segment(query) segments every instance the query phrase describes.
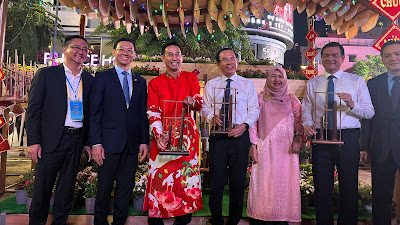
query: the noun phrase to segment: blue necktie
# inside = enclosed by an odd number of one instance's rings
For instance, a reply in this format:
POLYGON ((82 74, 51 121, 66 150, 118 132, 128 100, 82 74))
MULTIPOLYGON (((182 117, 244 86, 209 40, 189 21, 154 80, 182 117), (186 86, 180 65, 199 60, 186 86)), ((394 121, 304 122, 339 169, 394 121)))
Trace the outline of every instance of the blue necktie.
MULTIPOLYGON (((331 75, 328 78, 328 85, 327 92, 333 93, 334 91, 334 87, 333 78, 335 78, 335 76, 331 75)), ((328 124, 328 129, 333 129, 333 111, 328 111, 328 116, 327 120, 328 124)), ((334 94, 328 94, 327 98, 328 104, 328 109, 333 110, 334 100, 334 94)))
MULTIPOLYGON (((224 95, 224 101, 225 103, 229 103, 230 89, 229 90, 230 86, 230 81, 231 83, 232 79, 227 79, 227 83, 224 95)), ((228 118, 229 104, 224 104, 223 107, 223 109, 225 117, 225 122, 224 126, 226 130, 227 128, 228 122, 228 118)))
POLYGON ((395 76, 392 78, 394 82, 393 85, 391 92, 392 100, 392 111, 394 112, 396 110, 400 103, 400 84, 399 79, 400 81, 400 76, 395 76))
POLYGON ((127 107, 129 104, 130 97, 129 92, 129 85, 127 77, 129 74, 128 72, 124 71, 121 73, 124 75, 123 82, 122 81, 123 85, 124 86, 122 86, 125 99, 127 107))

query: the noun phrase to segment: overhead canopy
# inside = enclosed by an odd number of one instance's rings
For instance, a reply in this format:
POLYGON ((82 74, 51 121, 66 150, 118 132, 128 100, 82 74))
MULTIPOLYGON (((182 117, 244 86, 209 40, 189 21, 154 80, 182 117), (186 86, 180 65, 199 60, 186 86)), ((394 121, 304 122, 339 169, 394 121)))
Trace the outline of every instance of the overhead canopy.
POLYGON ((320 20, 324 19, 324 21, 340 34, 344 33, 347 39, 354 38, 357 34, 361 27, 361 32, 366 32, 375 27, 379 17, 379 11, 369 4, 369 0, 60 0, 61 3, 69 7, 73 7, 81 15, 87 14, 88 18, 95 18, 99 16, 105 26, 109 23, 109 17, 111 17, 114 24, 115 28, 120 28, 121 19, 125 25, 128 33, 130 33, 132 28, 132 24, 140 27, 140 30, 143 34, 145 25, 152 26, 157 36, 158 34, 158 28, 166 27, 168 32, 171 36, 170 28, 181 28, 185 36, 185 28, 192 28, 196 36, 198 26, 206 26, 209 32, 213 33, 212 23, 217 23, 221 30, 225 30, 226 22, 229 19, 235 27, 238 27, 241 21, 246 25, 249 21, 251 13, 258 18, 262 17, 265 11, 273 13, 276 6, 285 6, 288 2, 301 13, 305 10, 309 17, 313 15, 320 20))

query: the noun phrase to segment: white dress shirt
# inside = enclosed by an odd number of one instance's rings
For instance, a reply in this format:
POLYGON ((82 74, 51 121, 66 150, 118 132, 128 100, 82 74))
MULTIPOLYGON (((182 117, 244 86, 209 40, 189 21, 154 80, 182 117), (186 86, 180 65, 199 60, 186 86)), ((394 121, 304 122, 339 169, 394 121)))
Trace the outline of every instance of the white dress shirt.
MULTIPOLYGON (((340 124, 340 120, 339 107, 337 114, 337 129, 343 129, 360 128, 361 126, 360 119, 369 119, 373 117, 375 112, 373 107, 368 89, 366 83, 362 77, 357 75, 345 72, 340 70, 334 74, 335 78, 333 78, 334 86, 334 93, 347 93, 351 94, 352 99, 355 104, 353 109, 348 108, 342 99, 340 107, 342 111, 341 114, 341 127, 340 124)), ((302 105, 302 118, 304 127, 315 125, 316 128, 320 128, 320 118, 325 115, 324 111, 317 111, 316 121, 314 125, 314 108, 316 103, 317 109, 323 109, 328 107, 326 105, 327 93, 319 93, 315 94, 314 92, 327 92, 328 78, 331 74, 325 72, 324 74, 313 78, 308 81, 305 94, 302 105)), ((339 103, 339 97, 335 94, 334 97, 338 105, 339 103)))
MULTIPOLYGON (((66 77, 69 81, 71 85, 72 86, 69 85, 67 80, 65 80, 68 89, 71 97, 71 101, 82 101, 83 91, 83 85, 82 88, 82 92, 80 97, 79 94, 79 89, 81 80, 82 68, 78 75, 74 76, 69 68, 64 64, 63 63, 66 77)), ((67 102, 68 106, 67 109, 67 113, 65 121, 64 126, 74 127, 75 128, 79 128, 83 127, 83 123, 82 121, 76 122, 78 121, 73 121, 71 120, 70 99, 68 99, 68 94, 67 96, 67 102)))
MULTIPOLYGON (((230 83, 231 93, 233 97, 233 101, 235 104, 235 95, 233 92, 235 89, 236 93, 236 99, 237 103, 236 108, 236 113, 233 105, 232 115, 232 124, 238 124, 247 123, 251 128, 257 120, 259 116, 259 108, 257 95, 255 87, 253 83, 249 79, 239 76, 235 73, 230 79, 232 80, 230 83)), ((219 103, 223 102, 224 94, 224 89, 227 85, 227 76, 221 75, 209 81, 208 81, 205 87, 203 99, 203 103, 202 114, 207 120, 207 122, 211 123, 214 116, 214 103, 219 103)), ((219 115, 218 114, 222 106, 221 104, 215 104, 215 114, 219 115)))

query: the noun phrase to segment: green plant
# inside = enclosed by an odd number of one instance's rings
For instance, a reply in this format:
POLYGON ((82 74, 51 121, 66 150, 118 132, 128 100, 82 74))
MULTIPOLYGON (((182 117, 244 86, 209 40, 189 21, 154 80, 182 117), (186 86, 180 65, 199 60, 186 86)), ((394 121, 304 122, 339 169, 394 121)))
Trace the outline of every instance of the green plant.
POLYGON ((248 78, 266 78, 266 77, 268 73, 267 71, 263 72, 264 71, 258 70, 247 69, 243 71, 239 70, 238 69, 237 74, 243 77, 248 78))
POLYGON ((354 69, 353 73, 361 76, 366 80, 367 80, 374 77, 379 75, 387 71, 385 66, 383 64, 381 57, 376 55, 366 55, 367 59, 363 60, 355 59, 355 63, 352 68, 354 69))
MULTIPOLYGON (((33 178, 35 174, 35 170, 30 170, 30 171, 24 174, 19 176, 20 179, 19 179, 15 185, 15 190, 26 190, 27 186, 27 181, 31 181, 33 178)), ((29 182, 28 183, 29 185, 29 182)))
POLYGON ((132 196, 134 199, 138 199, 144 196, 145 194, 147 184, 148 168, 148 162, 146 161, 141 162, 139 161, 138 167, 136 171, 135 178, 135 186, 133 190, 132 196))
POLYGON ((358 191, 359 198, 361 205, 365 207, 365 206, 370 205, 371 207, 372 203, 372 189, 371 185, 367 185, 360 187, 358 191))
POLYGON ((273 65, 273 64, 270 59, 251 59, 244 61, 249 65, 273 65))
POLYGON ((95 173, 90 176, 85 183, 84 198, 95 198, 97 193, 97 186, 98 180, 97 173, 95 173))
POLYGON ((308 80, 308 78, 301 72, 293 71, 289 69, 285 69, 286 73, 288 79, 303 80, 308 80))
POLYGON ((140 66, 142 67, 135 66, 132 70, 132 72, 137 73, 135 74, 143 75, 156 76, 160 75, 160 69, 156 67, 155 66, 151 67, 148 65, 144 66, 140 66))
POLYGON ((304 198, 309 198, 313 196, 314 192, 314 185, 312 173, 312 165, 308 163, 306 164, 301 164, 300 167, 300 187, 301 197, 304 198))
POLYGON ((304 159, 311 159, 311 145, 307 146, 306 146, 302 149, 301 150, 299 154, 299 158, 304 159))

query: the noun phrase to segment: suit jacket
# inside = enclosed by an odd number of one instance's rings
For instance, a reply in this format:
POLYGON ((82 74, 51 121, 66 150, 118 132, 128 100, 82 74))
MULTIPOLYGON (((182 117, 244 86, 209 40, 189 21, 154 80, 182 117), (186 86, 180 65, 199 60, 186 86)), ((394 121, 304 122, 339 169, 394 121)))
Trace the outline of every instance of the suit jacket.
POLYGON ((367 84, 375 111, 374 117, 368 120, 362 120, 361 141, 361 150, 367 150, 373 162, 382 163, 391 153, 397 164, 400 164, 400 107, 397 107, 393 112, 392 107, 392 99, 388 92, 388 76, 386 72, 369 80, 367 84))
POLYGON ((148 121, 146 113, 147 107, 147 87, 145 79, 133 73, 132 72, 133 85, 132 96, 129 103, 129 108, 127 108, 122 88, 115 67, 108 70, 96 73, 91 96, 91 104, 90 108, 91 112, 90 133, 91 141, 92 145, 102 144, 105 153, 121 153, 126 145, 131 153, 137 153, 139 149, 139 144, 149 144, 149 130, 148 121))
MULTIPOLYGON (((63 64, 56 66, 48 67, 39 69, 33 78, 30 90, 28 96, 27 122, 26 126, 27 132, 27 138, 28 146, 36 144, 40 144, 42 148, 42 151, 50 153, 54 151, 59 142, 62 135, 66 117, 68 105, 67 100, 67 94, 66 77, 63 64)), ((83 127, 83 133, 82 131, 84 145, 90 144, 88 131, 89 127, 89 100, 93 78, 91 74, 83 70, 81 76, 82 76, 83 94, 82 101, 84 114, 83 127)))

